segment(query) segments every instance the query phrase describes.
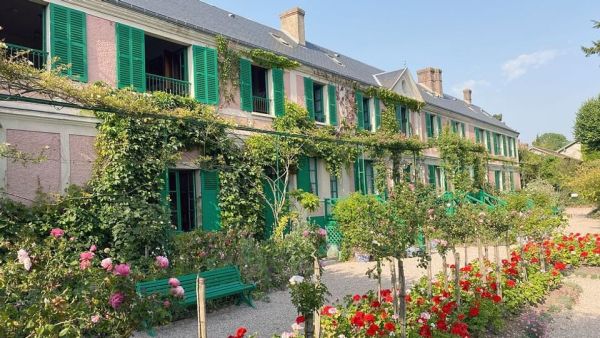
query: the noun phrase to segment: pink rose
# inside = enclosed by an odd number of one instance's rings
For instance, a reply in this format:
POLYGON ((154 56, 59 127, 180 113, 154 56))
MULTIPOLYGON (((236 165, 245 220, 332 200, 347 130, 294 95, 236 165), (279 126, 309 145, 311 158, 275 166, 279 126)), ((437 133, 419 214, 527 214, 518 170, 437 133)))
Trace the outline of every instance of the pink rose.
POLYGON ((101 318, 99 315, 94 315, 92 316, 91 317, 91 322, 95 324, 99 322, 101 318))
POLYGON ((170 286, 174 288, 180 286, 180 281, 176 278, 169 278, 168 283, 170 286))
POLYGON ((311 234, 310 233, 308 230, 304 230, 303 232, 303 236, 306 237, 307 237, 311 234))
POLYGON ((112 260, 111 258, 106 258, 101 261, 101 267, 107 271, 112 271, 113 267, 112 260))
POLYGON ((326 229, 321 228, 318 230, 318 234, 323 237, 324 237, 328 234, 327 233, 326 229))
POLYGON ((124 300, 124 295, 123 293, 119 291, 111 295, 109 299, 109 304, 112 308, 116 310, 117 309, 121 306, 124 300))
POLYGON ((89 249, 90 252, 95 252, 97 250, 97 246, 95 245, 91 245, 91 247, 89 249))
POLYGON ((85 259, 80 261, 80 269, 83 270, 84 270, 90 267, 91 265, 91 261, 89 260, 85 260, 85 259))
POLYGON ((183 298, 185 293, 185 291, 182 286, 178 286, 171 289, 171 294, 175 297, 179 298, 183 298))
POLYGON ((94 258, 95 254, 93 252, 87 251, 80 254, 80 260, 92 260, 94 258))
POLYGON ((163 269, 165 269, 169 267, 169 259, 168 261, 167 257, 161 256, 157 256, 155 260, 155 265, 160 268, 163 269))
POLYGON ((165 308, 169 308, 171 305, 171 304, 169 300, 165 300, 163 303, 163 307, 165 308))
POLYGON ((65 232, 61 229, 59 228, 54 228, 50 231, 50 235, 54 237, 55 238, 59 238, 63 236, 65 232))
POLYGON ((119 264, 114 267, 114 274, 118 276, 122 276, 125 277, 129 275, 130 273, 130 268, 128 264, 119 264))

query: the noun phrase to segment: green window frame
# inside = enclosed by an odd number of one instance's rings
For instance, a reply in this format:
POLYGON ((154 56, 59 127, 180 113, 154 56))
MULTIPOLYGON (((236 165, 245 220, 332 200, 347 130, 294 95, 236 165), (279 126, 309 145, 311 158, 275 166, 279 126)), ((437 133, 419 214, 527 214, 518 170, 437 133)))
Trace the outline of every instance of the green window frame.
POLYGON ((172 225, 176 225, 177 231, 193 231, 196 227, 196 180, 196 173, 192 170, 181 170, 169 169, 167 173, 167 179, 165 183, 165 189, 168 193, 170 201, 169 205, 172 225))
POLYGON ((492 145, 491 136, 491 132, 486 130, 485 133, 486 137, 487 149, 488 153, 491 153, 492 151, 492 145))
POLYGON ((313 89, 312 87, 313 95, 313 108, 315 120, 317 122, 324 123, 326 122, 326 118, 324 106, 324 85, 317 83, 313 83, 313 89))
POLYGON ((495 185, 495 189, 499 191, 501 190, 501 171, 497 170, 494 171, 495 185))
POLYGON ((333 175, 330 175, 330 197, 333 198, 337 198, 339 197, 338 190, 338 180, 337 176, 333 175))
POLYGON ((60 59, 54 65, 55 67, 61 65, 71 65, 67 69, 63 70, 62 74, 74 80, 82 82, 88 82, 87 37, 86 13, 52 3, 49 6, 50 9, 51 57, 60 59))
POLYGON ((396 105, 395 110, 397 123, 399 128, 400 132, 407 136, 409 136, 409 114, 406 106, 400 105, 396 105))
POLYGON ((499 155, 500 153, 500 141, 499 134, 495 133, 493 133, 494 152, 494 155, 499 155))
POLYGON ((430 186, 431 186, 435 189, 437 189, 436 170, 436 166, 434 165, 428 165, 428 182, 430 186))
POLYGON ((309 174, 310 180, 311 192, 316 195, 319 196, 318 173, 318 159, 316 158, 311 157, 310 159, 309 157, 309 174))
POLYGON ((364 110, 363 101, 363 96, 362 92, 357 90, 356 92, 355 90, 355 96, 356 118, 356 126, 358 130, 364 130, 364 121, 363 117, 364 113, 363 108, 364 110))
POLYGON ((251 61, 240 57, 239 73, 240 79, 240 105, 242 110, 248 112, 253 112, 253 105, 252 82, 252 66, 251 61))
POLYGON ((273 68, 271 71, 272 75, 273 87, 273 97, 275 116, 283 116, 285 113, 285 92, 283 74, 283 70, 279 68, 273 68))
POLYGON ((363 110, 362 108, 363 113, 362 118, 361 116, 363 123, 363 129, 368 131, 372 131, 371 117, 370 106, 370 102, 371 98, 365 97, 363 97, 362 102, 363 110))
POLYGON ((315 115, 314 92, 314 82, 311 78, 307 77, 304 77, 304 84, 305 104, 307 111, 308 109, 309 116, 311 120, 315 121, 315 115))
POLYGON ((481 134, 480 134, 482 130, 479 128, 475 127, 474 130, 475 136, 475 140, 476 144, 480 144, 482 140, 481 134))
POLYGON ((146 92, 145 53, 145 34, 142 30, 118 23, 115 28, 116 32, 117 60, 117 84, 118 88, 125 88, 130 87, 139 92, 146 92))
POLYGON ((371 160, 366 160, 361 157, 356 160, 354 167, 355 191, 364 194, 375 194, 374 170, 373 163, 371 160))
POLYGON ((430 113, 426 113, 425 117, 427 137, 429 138, 433 138, 434 136, 434 127, 435 115, 434 115, 430 113))
POLYGON ((507 137, 506 135, 502 135, 502 140, 503 148, 502 155, 504 156, 508 156, 508 152, 507 137))

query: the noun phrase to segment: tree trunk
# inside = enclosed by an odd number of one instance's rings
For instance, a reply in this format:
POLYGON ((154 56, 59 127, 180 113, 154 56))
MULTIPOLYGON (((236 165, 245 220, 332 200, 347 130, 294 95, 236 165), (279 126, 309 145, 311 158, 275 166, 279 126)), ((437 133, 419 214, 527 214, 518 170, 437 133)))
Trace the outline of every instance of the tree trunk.
POLYGON ((484 258, 487 260, 489 260, 489 252, 488 247, 486 244, 484 247, 484 258))
POLYGON ((453 249, 454 255, 455 265, 454 274, 455 292, 455 296, 458 307, 462 306, 461 305, 461 294, 460 289, 461 291, 460 282, 460 256, 458 251, 454 250, 453 249))
POLYGON ((400 292, 399 296, 400 304, 400 315, 402 328, 401 329, 401 337, 406 338, 407 330, 406 307, 406 293, 405 274, 404 269, 403 262, 402 258, 397 258, 398 264, 398 272, 400 292))
POLYGON ((502 296, 501 274, 500 272, 501 270, 499 252, 499 244, 497 241, 494 247, 495 260, 496 268, 496 275, 497 293, 501 298, 502 296))
MULTIPOLYGON (((487 273, 487 269, 485 268, 484 261, 482 243, 481 239, 478 235, 477 240, 478 257, 479 263, 479 268, 481 273, 485 275, 487 273)), ((467 264, 467 262, 465 259, 465 264, 467 264)))
POLYGON ((396 268, 398 265, 397 260, 394 256, 391 260, 390 265, 391 280, 392 284, 393 300, 393 307, 395 318, 398 318, 399 314, 399 304, 397 294, 398 296, 398 281, 397 277, 396 268))
MULTIPOLYGON (((313 275, 315 282, 320 283, 321 283, 321 272, 319 260, 316 252, 313 256, 313 268, 314 270, 313 275)), ((313 323, 315 337, 320 337, 321 328, 320 317, 320 313, 318 309, 314 312, 314 325, 313 323)))
POLYGON ((428 295, 428 299, 431 299, 432 295, 432 282, 433 278, 432 263, 432 254, 431 241, 427 240, 426 242, 426 246, 427 254, 430 259, 430 260, 427 267, 428 283, 428 290, 427 288, 428 295))
POLYGON ((313 314, 311 313, 309 314, 304 314, 305 320, 305 330, 304 328, 306 338, 315 338, 314 329, 314 323, 313 314))

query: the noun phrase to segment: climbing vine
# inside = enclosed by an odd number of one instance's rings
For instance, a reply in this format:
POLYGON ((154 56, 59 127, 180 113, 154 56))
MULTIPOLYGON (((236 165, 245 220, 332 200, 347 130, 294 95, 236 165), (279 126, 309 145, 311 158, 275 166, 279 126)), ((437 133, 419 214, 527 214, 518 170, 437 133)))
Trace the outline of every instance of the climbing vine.
POLYGON ((405 96, 399 94, 387 88, 371 86, 364 90, 364 93, 371 97, 377 97, 383 102, 385 106, 390 107, 394 107, 397 105, 402 105, 414 111, 419 111, 424 107, 425 103, 405 96))

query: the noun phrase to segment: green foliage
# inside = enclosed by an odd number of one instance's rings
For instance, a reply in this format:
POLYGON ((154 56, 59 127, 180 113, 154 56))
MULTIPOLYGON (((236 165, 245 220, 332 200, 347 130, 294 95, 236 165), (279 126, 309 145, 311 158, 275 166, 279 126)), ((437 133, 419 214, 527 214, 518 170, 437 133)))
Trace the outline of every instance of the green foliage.
POLYGON ((47 158, 44 151, 48 149, 48 146, 42 149, 41 149, 39 153, 31 153, 20 151, 13 145, 6 143, 0 145, 0 158, 5 158, 13 162, 19 163, 26 167, 29 164, 41 163, 47 160, 47 158))
POLYGON ((301 282, 292 283, 291 281, 289 285, 291 300, 292 304, 297 308, 297 312, 305 316, 312 316, 312 314, 323 306, 326 300, 326 296, 329 294, 326 285, 318 282, 313 282, 305 279, 301 282))
POLYGON ((569 141, 564 135, 557 133, 545 133, 537 136, 533 143, 534 146, 550 150, 555 151, 561 148, 569 143, 569 141))
POLYGON ((274 68, 287 69, 294 69, 300 66, 300 63, 294 60, 290 60, 289 58, 261 49, 252 49, 248 50, 243 50, 241 54, 253 60, 252 61, 261 66, 268 69, 274 68))
POLYGON ((366 96, 374 97, 378 97, 385 104, 386 108, 393 109, 397 105, 402 105, 414 111, 418 111, 424 107, 425 103, 405 96, 399 94, 387 88, 379 87, 374 87, 372 86, 363 91, 368 95, 366 96))
POLYGON ((519 155, 521 174, 521 179, 524 186, 533 180, 542 179, 551 183, 555 188, 559 190, 563 189, 571 178, 578 165, 577 161, 572 160, 555 156, 543 156, 534 153, 525 148, 519 148, 519 155))
POLYGON ((584 162, 577 170, 569 183, 569 187, 593 203, 600 204, 600 160, 596 160, 592 161, 584 162))
MULTIPOLYGON (((600 40, 597 40, 592 42, 593 45, 590 47, 581 46, 583 52, 585 53, 586 57, 597 54, 600 54, 600 40)), ((600 29, 600 21, 593 20, 593 28, 598 29, 600 29)))
POLYGON ((576 118, 575 126, 574 128, 575 138, 584 145, 588 147, 588 149, 593 151, 600 150, 600 96, 587 100, 581 107, 578 112, 576 118))
POLYGON ((439 137, 435 139, 434 143, 439 149, 446 177, 457 191, 468 192, 473 190, 482 188, 484 185, 487 168, 485 159, 487 155, 485 148, 481 145, 475 143, 452 132, 449 127, 445 127, 439 137), (473 168, 473 178, 471 178, 470 168, 473 168))

